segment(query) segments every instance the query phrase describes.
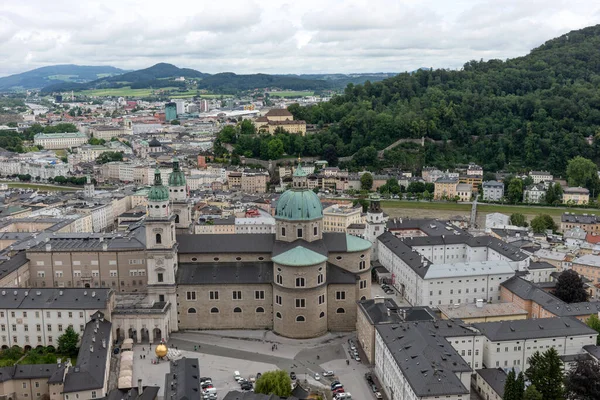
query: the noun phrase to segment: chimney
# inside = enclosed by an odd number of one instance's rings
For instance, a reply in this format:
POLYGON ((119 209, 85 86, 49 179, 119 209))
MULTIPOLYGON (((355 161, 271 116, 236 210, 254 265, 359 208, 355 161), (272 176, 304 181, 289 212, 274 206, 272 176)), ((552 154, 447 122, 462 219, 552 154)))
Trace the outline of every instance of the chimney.
POLYGON ((50 252, 51 250, 51 244, 49 243, 48 242, 45 246, 45 248, 46 252, 50 252))
POLYGON ((106 348, 106 339, 102 339, 101 344, 102 342, 102 347, 105 348, 106 348))
POLYGON ((374 299, 374 303, 377 304, 384 303, 385 299, 383 296, 375 296, 374 299))
POLYGON ((143 393, 143 390, 142 379, 138 379, 137 384, 138 382, 138 397, 141 397, 143 393))

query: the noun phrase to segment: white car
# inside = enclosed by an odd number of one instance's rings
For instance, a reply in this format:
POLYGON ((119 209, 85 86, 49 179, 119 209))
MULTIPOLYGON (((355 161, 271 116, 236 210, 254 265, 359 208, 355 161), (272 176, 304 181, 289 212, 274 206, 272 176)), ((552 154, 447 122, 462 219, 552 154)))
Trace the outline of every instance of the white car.
POLYGON ((323 377, 330 377, 335 375, 334 372, 335 371, 324 371, 322 374, 323 377))
POLYGON ((237 383, 238 382, 242 379, 243 379, 239 371, 234 371, 234 379, 237 383))
POLYGON ((320 375, 317 373, 315 373, 314 378, 315 380, 319 381, 320 379, 320 375))

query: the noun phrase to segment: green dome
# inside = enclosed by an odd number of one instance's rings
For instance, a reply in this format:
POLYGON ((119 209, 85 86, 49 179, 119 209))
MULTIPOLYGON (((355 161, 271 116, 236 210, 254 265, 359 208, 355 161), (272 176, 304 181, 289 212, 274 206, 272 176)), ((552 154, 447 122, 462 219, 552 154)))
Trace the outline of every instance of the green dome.
POLYGON ((317 195, 311 190, 306 189, 302 190, 290 189, 283 193, 277 202, 275 217, 277 218, 295 221, 300 220, 311 220, 323 217, 322 209, 322 205, 317 195))
POLYGON ((169 176, 168 185, 173 187, 174 186, 186 186, 186 181, 184 173, 180 170, 178 158, 174 158, 173 161, 173 171, 169 176))
POLYGON ((167 201, 169 200, 169 194, 168 190, 162 183, 161 175, 158 167, 155 171, 155 175, 154 184, 150 189, 148 195, 148 201, 158 202, 167 201))

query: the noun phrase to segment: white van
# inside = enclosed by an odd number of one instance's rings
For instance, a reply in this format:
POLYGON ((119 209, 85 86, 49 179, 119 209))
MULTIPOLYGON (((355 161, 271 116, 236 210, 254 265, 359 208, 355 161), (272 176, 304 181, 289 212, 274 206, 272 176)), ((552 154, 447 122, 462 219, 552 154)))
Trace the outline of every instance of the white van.
POLYGON ((242 379, 242 377, 239 371, 234 371, 234 379, 237 383, 238 382, 242 379))

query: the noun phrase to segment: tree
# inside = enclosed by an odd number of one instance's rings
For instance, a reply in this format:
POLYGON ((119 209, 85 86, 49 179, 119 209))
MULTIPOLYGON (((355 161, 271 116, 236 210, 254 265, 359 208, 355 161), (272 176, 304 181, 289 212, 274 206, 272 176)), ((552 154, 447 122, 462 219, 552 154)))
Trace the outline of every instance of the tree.
POLYGON ((595 191, 597 194, 600 187, 600 181, 598 177, 598 170, 597 166, 593 161, 580 156, 570 159, 567 166, 567 175, 569 186, 578 186, 585 187, 591 191, 589 192, 595 191))
POLYGON ((101 164, 103 164, 114 161, 123 161, 123 153, 121 152, 114 152, 110 151, 108 152, 104 152, 96 159, 96 163, 101 164))
POLYGON ((243 135, 251 135, 256 133, 256 128, 254 124, 251 120, 247 119, 246 119, 241 122, 239 126, 240 128, 240 133, 243 135))
POLYGON ((511 369, 508 374, 505 383, 503 400, 521 400, 517 395, 517 386, 515 370, 511 369))
POLYGON ((563 191, 561 185, 557 183, 553 185, 551 184, 546 192, 545 197, 545 202, 550 205, 553 205, 558 204, 561 202, 563 191))
POLYGON ((532 229, 535 233, 544 233, 545 231, 550 229, 554 231, 558 229, 556 224, 551 216, 547 214, 540 214, 532 219, 530 224, 532 229))
POLYGON ((91 137, 88 141, 89 144, 92 145, 103 145, 107 142, 103 139, 99 139, 94 137, 91 137))
POLYGON ((254 392, 268 395, 273 394, 277 396, 286 398, 291 395, 291 379, 285 371, 281 370, 271 371, 263 373, 259 379, 255 383, 255 387, 254 392))
POLYGON ((273 138, 268 144, 268 153, 269 159, 274 160, 276 160, 280 158, 284 153, 284 146, 282 141, 278 138, 273 138))
POLYGON ((507 196, 510 202, 515 203, 519 202, 522 200, 523 192, 523 182, 522 180, 517 178, 513 178, 510 182, 508 188, 508 192, 507 196))
POLYGON ((559 277, 556 284, 554 295, 560 299, 568 303, 583 302, 588 301, 588 294, 584 287, 584 283, 578 273, 571 269, 562 272, 559 277))
POLYGON ((364 173, 360 178, 361 185, 361 189, 364 190, 370 191, 372 189, 373 183, 373 176, 369 173, 364 173))
POLYGON ((564 396, 562 367, 562 363, 556 350, 552 347, 545 352, 541 354, 537 351, 528 359, 530 367, 526 370, 525 375, 530 382, 535 386, 542 396, 544 400, 563 400, 564 396))
POLYGON ((65 331, 58 339, 58 352, 65 355, 72 357, 76 356, 78 351, 78 347, 79 335, 70 324, 65 331))
POLYGON ((533 385, 528 386, 524 393, 523 398, 523 400, 543 400, 543 397, 541 393, 537 390, 535 385, 531 384, 533 385))
MULTIPOLYGON (((591 328, 595 330, 600 334, 600 322, 600 318, 598 318, 597 314, 593 314, 586 320, 586 324, 591 328)), ((597 345, 600 345, 600 335, 597 338, 597 345)))
POLYGON ((323 159, 327 161, 329 166, 336 166, 338 163, 338 159, 336 147, 331 144, 327 144, 323 146, 323 159))
POLYGON ((173 125, 180 125, 180 121, 176 119, 172 119, 174 120, 171 120, 170 124, 173 125))
POLYGON ((519 213, 513 213, 510 217, 510 224, 513 225, 521 227, 527 227, 528 223, 526 222, 526 218, 523 214, 519 213))
POLYGON ((570 370, 565 379, 565 390, 568 399, 577 400, 598 400, 600 397, 600 364, 596 360, 579 358, 576 362, 576 366, 570 370))

